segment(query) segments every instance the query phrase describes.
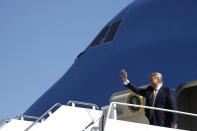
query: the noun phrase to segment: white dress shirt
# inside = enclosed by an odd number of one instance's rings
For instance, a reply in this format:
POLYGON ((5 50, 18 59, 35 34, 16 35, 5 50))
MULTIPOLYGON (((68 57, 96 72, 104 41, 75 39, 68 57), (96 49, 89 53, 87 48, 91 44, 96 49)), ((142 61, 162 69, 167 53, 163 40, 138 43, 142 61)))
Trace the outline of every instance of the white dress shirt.
MULTIPOLYGON (((153 105, 154 105, 155 101, 156 98, 160 88, 162 87, 162 83, 156 87, 156 93, 154 99, 153 105)), ((126 80, 128 81, 123 82, 124 85, 128 85, 130 83, 128 79, 126 80)))

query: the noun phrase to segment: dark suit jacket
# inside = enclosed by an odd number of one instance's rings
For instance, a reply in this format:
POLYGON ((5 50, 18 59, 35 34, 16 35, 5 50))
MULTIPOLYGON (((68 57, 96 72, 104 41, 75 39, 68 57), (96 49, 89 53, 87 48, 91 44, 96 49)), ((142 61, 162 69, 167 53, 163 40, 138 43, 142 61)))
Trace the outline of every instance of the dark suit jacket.
MULTIPOLYGON (((168 109, 177 110, 176 99, 173 92, 170 88, 165 87, 161 87, 157 94, 155 101, 154 107, 163 108, 168 109)), ((149 118, 149 109, 145 109, 145 114, 149 121, 151 125, 156 125, 160 126, 171 127, 171 123, 173 122, 177 123, 177 114, 175 113, 164 112, 162 111, 153 110, 152 115, 153 113, 153 116, 151 120, 149 118)), ((153 91, 154 89, 150 86, 149 86, 145 89, 141 89, 136 87, 136 86, 131 83, 125 86, 127 87, 134 92, 146 98, 146 106, 151 106, 151 102, 153 91)))

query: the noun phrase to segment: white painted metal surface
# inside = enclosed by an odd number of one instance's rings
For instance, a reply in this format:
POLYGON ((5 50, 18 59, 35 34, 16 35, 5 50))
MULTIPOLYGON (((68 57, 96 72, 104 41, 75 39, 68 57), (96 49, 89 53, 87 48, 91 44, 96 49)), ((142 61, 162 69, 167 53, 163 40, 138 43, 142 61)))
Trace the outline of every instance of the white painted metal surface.
MULTIPOLYGON (((19 120, 11 119, 11 121, 10 122, 3 125, 0 129, 2 131, 24 131, 24 129, 28 127, 32 122, 28 121, 19 120)), ((40 124, 39 122, 38 125, 40 124)))
POLYGON ((68 106, 64 106, 62 105, 59 109, 52 114, 51 114, 49 118, 48 118, 39 125, 35 125, 29 130, 32 131, 64 131, 62 130, 69 131, 80 131, 84 130, 87 131, 91 131, 91 128, 95 127, 99 127, 99 121, 102 116, 102 111, 96 110, 91 109, 83 108, 68 106), (85 129, 91 122, 95 122, 95 123, 91 125, 86 129, 85 129))
POLYGON ((170 128, 167 128, 163 127, 155 126, 144 124, 137 123, 124 121, 111 119, 108 119, 105 126, 105 130, 103 131, 186 131, 184 130, 170 128))
MULTIPOLYGON (((49 116, 46 120, 41 123, 37 123, 28 130, 33 131, 84 131, 103 131, 103 126, 102 128, 103 123, 102 118, 103 112, 100 110, 91 109, 87 108, 84 108, 69 106, 62 105, 62 106, 49 116)), ((116 105, 119 104, 127 106, 133 106, 152 109, 178 113, 193 116, 197 116, 197 114, 188 113, 170 110, 157 108, 138 105, 123 103, 114 102, 110 104, 110 106, 106 120, 104 131, 132 131, 130 130, 137 131, 184 131, 184 130, 168 128, 138 123, 119 120, 117 120, 117 118, 116 105)), ((32 122, 21 120, 17 120, 11 119, 11 121, 3 125, 0 129, 0 131, 23 131, 32 124, 32 122)))

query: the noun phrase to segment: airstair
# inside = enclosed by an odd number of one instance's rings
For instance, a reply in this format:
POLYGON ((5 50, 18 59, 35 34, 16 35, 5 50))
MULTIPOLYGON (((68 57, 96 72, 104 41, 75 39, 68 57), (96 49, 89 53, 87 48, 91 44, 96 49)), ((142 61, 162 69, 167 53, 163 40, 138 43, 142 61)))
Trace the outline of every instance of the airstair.
POLYGON ((98 107, 98 106, 94 104, 75 101, 69 101, 66 105, 62 105, 58 103, 53 106, 40 117, 28 116, 20 115, 15 118, 16 119, 11 119, 7 118, 0 121, 1 127, 0 126, 0 131, 132 131, 130 130, 137 131, 185 131, 180 129, 175 129, 163 127, 155 126, 139 123, 120 120, 117 119, 117 112, 116 107, 117 105, 130 106, 150 109, 163 111, 172 112, 185 115, 197 117, 197 114, 195 114, 183 112, 171 110, 158 108, 139 105, 123 103, 116 102, 112 102, 109 107, 108 112, 106 117, 101 109, 100 111, 98 107), (76 107, 76 104, 90 106, 93 108, 80 107, 76 107), (28 118, 29 119, 34 119, 34 121, 32 121, 24 120, 28 118), (53 110, 56 109, 55 111, 53 110))

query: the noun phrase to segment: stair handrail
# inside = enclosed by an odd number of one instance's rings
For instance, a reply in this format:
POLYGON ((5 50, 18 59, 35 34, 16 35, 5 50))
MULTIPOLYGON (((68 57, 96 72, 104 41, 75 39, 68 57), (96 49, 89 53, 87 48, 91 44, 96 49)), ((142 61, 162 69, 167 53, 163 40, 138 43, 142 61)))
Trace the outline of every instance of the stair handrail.
MULTIPOLYGON (((35 119, 36 120, 40 118, 41 117, 34 116, 22 115, 18 115, 14 118, 24 120, 24 118, 35 119)), ((42 121, 46 120, 44 119, 44 118, 40 120, 42 121)))
POLYGON ((111 102, 110 105, 107 115, 106 121, 108 118, 109 120, 110 114, 112 109, 114 109, 114 114, 115 112, 114 117, 114 119, 117 119, 116 114, 117 113, 116 110, 116 105, 119 105, 130 106, 142 108, 155 110, 168 112, 180 114, 192 116, 197 117, 197 114, 191 113, 180 111, 167 109, 155 107, 146 106, 133 104, 124 103, 116 102, 111 102))
POLYGON ((0 125, 4 122, 6 122, 4 121, 8 122, 12 120, 9 118, 5 118, 0 121, 0 125))
POLYGON ((67 105, 71 104, 71 102, 74 107, 76 103, 77 104, 90 106, 92 106, 93 109, 99 109, 99 108, 96 104, 83 102, 75 101, 71 100, 69 101, 68 101, 67 105))
POLYGON ((54 105, 41 116, 38 118, 40 119, 38 119, 23 131, 27 131, 31 128, 37 123, 43 119, 47 114, 50 115, 53 113, 51 112, 54 108, 58 106, 60 107, 63 105, 59 103, 57 103, 54 105))

